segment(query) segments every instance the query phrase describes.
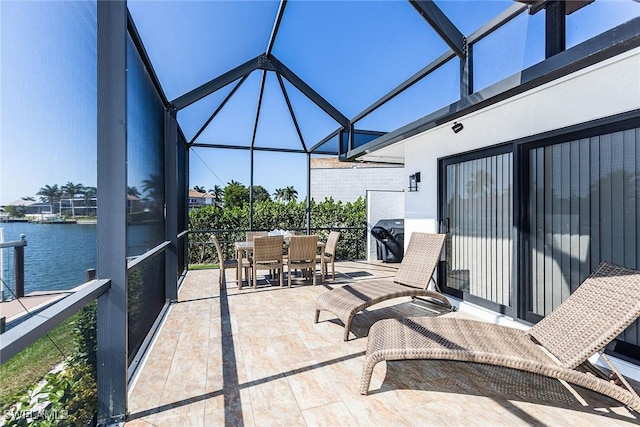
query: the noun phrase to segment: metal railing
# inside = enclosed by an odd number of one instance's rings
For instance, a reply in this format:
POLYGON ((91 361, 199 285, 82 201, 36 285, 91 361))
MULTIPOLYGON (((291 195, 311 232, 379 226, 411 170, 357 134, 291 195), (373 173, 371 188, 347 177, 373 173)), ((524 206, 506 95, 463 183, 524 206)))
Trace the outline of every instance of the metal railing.
POLYGON ((111 285, 111 279, 102 279, 88 282, 81 286, 79 290, 47 308, 41 312, 2 334, 2 339, 0 343, 0 366, 7 361, 53 329, 65 320, 76 313, 103 294, 108 291, 111 285))
MULTIPOLYGON (((0 242, 0 254, 2 249, 14 247, 14 281, 15 285, 14 292, 15 298, 19 298, 24 297, 24 249, 27 245, 26 237, 23 233, 20 240, 8 242, 0 242)), ((0 291, 0 301, 4 300, 4 295, 3 291, 0 291)), ((3 289, 4 283, 0 288, 3 289)))

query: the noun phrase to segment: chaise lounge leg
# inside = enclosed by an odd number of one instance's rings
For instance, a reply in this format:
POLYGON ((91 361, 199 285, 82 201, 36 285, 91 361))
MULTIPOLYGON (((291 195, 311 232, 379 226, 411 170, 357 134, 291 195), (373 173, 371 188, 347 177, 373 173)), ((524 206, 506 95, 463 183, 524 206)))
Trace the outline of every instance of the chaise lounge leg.
POLYGON ((351 315, 345 323, 344 336, 344 340, 345 342, 349 340, 349 335, 353 318, 353 315, 351 315))
POLYGON ((315 314, 315 318, 314 323, 318 323, 319 322, 319 318, 320 310, 318 309, 316 309, 315 314))
POLYGON ((370 359, 367 357, 364 364, 362 377, 359 389, 359 393, 362 395, 367 395, 369 390, 370 382, 372 377, 373 371, 377 362, 372 363, 370 359))

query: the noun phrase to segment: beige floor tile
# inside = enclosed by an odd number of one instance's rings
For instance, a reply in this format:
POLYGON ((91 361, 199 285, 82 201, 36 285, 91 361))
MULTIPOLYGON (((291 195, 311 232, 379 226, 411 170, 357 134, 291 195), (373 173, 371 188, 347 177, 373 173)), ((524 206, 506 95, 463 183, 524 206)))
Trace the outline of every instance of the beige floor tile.
POLYGON ((251 427, 256 426, 251 408, 243 405, 244 406, 228 406, 227 408, 206 410, 204 416, 204 427, 215 426, 238 426, 251 427))
POLYGON ((303 416, 308 427, 354 427, 358 426, 357 421, 342 402, 338 402, 302 410, 303 416))
POLYGON ((171 427, 178 426, 205 427, 204 420, 204 415, 205 401, 199 401, 197 402, 177 405, 170 409, 166 409, 148 417, 149 422, 158 427, 171 427))
POLYGON ((254 412, 273 412, 275 413, 299 412, 299 408, 294 394, 287 380, 284 377, 258 383, 253 383, 249 389, 250 401, 253 408, 254 412))
POLYGON ((321 370, 319 365, 314 363, 308 363, 306 364, 300 364, 286 374, 286 377, 297 401, 298 405, 302 410, 339 402, 340 398, 333 387, 333 382, 331 378, 327 377, 326 372, 321 370))
POLYGON ((179 294, 180 302, 172 306, 155 343, 136 380, 129 401, 132 426, 161 425, 211 426, 224 425, 267 426, 481 426, 576 425, 619 426, 639 424, 637 414, 630 414, 619 404, 594 393, 584 393, 591 407, 583 408, 556 382, 527 374, 480 365, 433 361, 410 361, 379 363, 374 372, 369 395, 361 396, 358 392, 367 342, 366 333, 371 324, 380 318, 404 315, 433 315, 405 299, 384 302, 356 316, 350 341, 343 342, 344 327, 331 313, 321 312, 320 323, 313 323, 316 298, 328 289, 354 282, 393 276, 396 266, 363 262, 341 262, 336 265, 339 274, 335 282, 328 281, 324 286, 297 285, 289 289, 262 285, 257 291, 247 287, 240 292, 232 281, 236 272, 227 271, 228 287, 221 293, 217 286, 218 270, 193 271, 188 274, 179 294))
POLYGON ((285 412, 276 410, 272 411, 271 410, 265 411, 254 411, 253 415, 255 424, 256 426, 265 427, 287 427, 306 426, 305 422, 301 412, 298 409, 285 412))

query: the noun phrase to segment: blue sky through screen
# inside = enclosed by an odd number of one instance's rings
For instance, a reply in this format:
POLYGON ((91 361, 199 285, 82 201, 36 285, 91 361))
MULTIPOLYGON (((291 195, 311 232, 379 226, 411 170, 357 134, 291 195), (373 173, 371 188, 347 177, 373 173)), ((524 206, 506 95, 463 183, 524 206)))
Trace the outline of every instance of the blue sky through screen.
MULTIPOLYGON (((96 1, 46 1, 24 2, 4 0, 0 2, 0 139, 0 204, 12 203, 23 196, 34 196, 41 186, 70 182, 96 186, 96 1)), ((444 52, 448 47, 407 1, 291 1, 288 5, 272 53, 350 119, 355 115, 444 52)), ((129 8, 167 97, 171 100, 264 52, 278 8, 278 1, 165 1, 129 0, 129 8)), ((474 88, 479 90, 544 59, 544 47, 542 39, 544 11, 534 16, 524 15, 475 45, 474 88)), ((389 131, 456 100, 459 71, 455 60, 357 124, 358 129, 389 131)), ((197 141, 226 145, 250 145, 262 71, 253 73, 197 141)), ((630 0, 598 0, 567 18, 568 48, 640 14, 640 3, 630 0)), ((249 151, 198 149, 190 162, 190 183, 208 188, 235 180, 249 184, 249 151)), ((275 145, 284 148, 296 148, 301 146, 274 73, 268 73, 262 115, 256 134, 256 146, 275 145)), ((255 182, 273 193, 276 188, 292 185, 304 196, 306 181, 306 156, 259 153, 256 157, 255 182)), ((485 22, 514 3, 510 0, 481 1, 435 0, 437 4, 466 36, 477 30, 485 22)), ((284 84, 307 146, 313 146, 339 125, 285 80, 284 84)), ((190 139, 231 90, 235 83, 179 112, 178 119, 190 139)))
POLYGON ((11 203, 24 196, 35 196, 40 187, 53 184, 64 185, 69 181, 89 186, 96 186, 96 85, 96 7, 94 2, 32 2, 0 1, 0 78, 1 82, 0 157, 0 204, 11 203))

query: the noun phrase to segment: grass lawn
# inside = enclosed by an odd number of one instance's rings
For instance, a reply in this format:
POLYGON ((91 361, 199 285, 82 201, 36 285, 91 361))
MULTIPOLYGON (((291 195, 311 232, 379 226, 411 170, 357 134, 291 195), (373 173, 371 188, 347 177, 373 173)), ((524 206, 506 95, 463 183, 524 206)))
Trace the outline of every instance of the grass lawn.
POLYGON ((190 269, 188 270, 199 270, 216 269, 219 267, 218 264, 189 264, 188 268, 190 269))
POLYGON ((0 367, 0 411, 13 404, 16 394, 21 394, 34 385, 49 371, 64 360, 64 357, 51 341, 52 339, 56 344, 66 355, 70 355, 74 346, 72 333, 73 327, 72 322, 75 316, 73 316, 48 333, 50 340, 46 335, 12 358, 0 367))

